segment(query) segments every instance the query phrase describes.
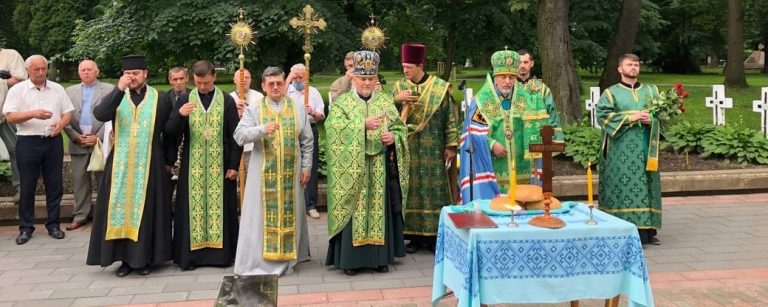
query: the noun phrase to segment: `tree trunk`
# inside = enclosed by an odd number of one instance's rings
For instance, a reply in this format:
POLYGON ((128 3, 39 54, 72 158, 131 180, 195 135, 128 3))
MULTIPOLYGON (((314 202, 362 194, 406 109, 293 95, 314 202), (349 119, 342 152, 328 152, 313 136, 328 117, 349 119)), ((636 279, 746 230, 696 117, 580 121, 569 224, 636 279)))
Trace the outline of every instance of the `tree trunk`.
POLYGON ((571 50, 569 26, 569 1, 557 0, 539 0, 538 7, 537 27, 543 75, 543 79, 552 91, 554 96, 555 104, 563 124, 576 121, 580 118, 581 112, 579 85, 571 50))
POLYGON ((764 65, 762 71, 763 74, 768 74, 768 22, 764 21, 763 30, 762 29, 763 35, 763 53, 764 65))
POLYGON ((445 46, 446 52, 446 64, 443 72, 441 78, 444 80, 449 81, 453 67, 453 62, 455 61, 456 39, 456 21, 455 15, 457 11, 458 5, 458 0, 451 0, 450 7, 451 5, 450 16, 448 19, 447 30, 447 37, 445 46))
POLYGON ((634 48, 636 36, 638 30, 641 12, 642 0, 624 0, 621 12, 618 17, 617 22, 617 29, 610 47, 599 85, 602 90, 620 81, 620 77, 617 70, 618 64, 618 58, 623 54, 632 52, 634 48))
POLYGON ((725 72, 725 85, 728 87, 748 87, 745 76, 743 43, 744 44, 743 32, 744 13, 742 0, 728 0, 727 5, 728 9, 727 16, 727 60, 725 72))

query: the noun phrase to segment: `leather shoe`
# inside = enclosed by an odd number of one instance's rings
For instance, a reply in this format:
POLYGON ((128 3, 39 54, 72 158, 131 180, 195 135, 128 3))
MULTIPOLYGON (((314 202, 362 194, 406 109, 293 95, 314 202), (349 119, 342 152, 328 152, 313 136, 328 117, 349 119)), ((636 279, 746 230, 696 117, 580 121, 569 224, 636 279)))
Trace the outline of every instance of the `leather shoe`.
POLYGON ((385 273, 389 272, 388 266, 386 265, 382 265, 384 266, 378 266, 375 270, 380 273, 385 273))
POLYGON ((652 245, 661 245, 661 244, 660 240, 655 237, 651 237, 649 241, 649 244, 652 245))
POLYGON ((62 239, 65 237, 65 233, 58 227, 54 228, 49 230, 49 236, 50 236, 55 239, 62 239))
POLYGON ((420 244, 415 242, 410 242, 410 243, 406 245, 406 253, 411 254, 416 253, 420 248, 420 244))
POLYGON ((194 264, 190 264, 190 265, 180 268, 184 271, 192 271, 196 270, 196 265, 194 264))
POLYGON ((31 233, 27 231, 23 231, 17 236, 16 240, 16 244, 18 245, 21 245, 26 243, 30 240, 31 236, 31 233))
POLYGON ((77 229, 86 225, 87 224, 87 220, 82 220, 78 221, 74 221, 68 225, 65 229, 68 231, 76 230, 77 229))
POLYGON ((144 276, 145 276, 151 273, 151 269, 152 270, 150 265, 148 265, 143 268, 137 270, 137 274, 144 276))
POLYGON ((357 271, 353 269, 345 269, 344 272, 344 274, 349 276, 353 276, 357 274, 357 271))
POLYGON ((130 274, 132 271, 133 270, 128 264, 124 263, 123 263, 114 274, 118 277, 124 277, 130 274))

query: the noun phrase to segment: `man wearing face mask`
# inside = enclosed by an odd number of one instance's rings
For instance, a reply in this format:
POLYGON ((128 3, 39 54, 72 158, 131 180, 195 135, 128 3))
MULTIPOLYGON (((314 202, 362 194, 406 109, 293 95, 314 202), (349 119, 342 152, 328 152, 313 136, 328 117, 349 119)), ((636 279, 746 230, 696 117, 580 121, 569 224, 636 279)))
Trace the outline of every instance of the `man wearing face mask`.
POLYGON ((166 130, 170 139, 184 139, 174 219, 174 262, 183 270, 193 270, 200 266, 230 266, 234 258, 238 232, 237 213, 238 202, 236 182, 242 150, 232 137, 239 121, 239 117, 234 99, 215 85, 216 75, 214 64, 204 60, 195 62, 192 69, 195 87, 174 109, 166 126, 166 130))
POLYGON ((318 131, 316 127, 316 123, 325 119, 323 99, 319 91, 311 85, 308 90, 305 87, 305 82, 309 76, 306 75, 306 67, 302 64, 294 64, 286 80, 291 84, 287 88, 287 96, 293 100, 296 104, 304 104, 305 98, 305 94, 309 92, 308 104, 304 106, 306 112, 309 118, 314 140, 313 160, 310 180, 305 190, 305 198, 307 209, 307 214, 314 219, 319 219, 320 216, 316 208, 319 154, 318 131))

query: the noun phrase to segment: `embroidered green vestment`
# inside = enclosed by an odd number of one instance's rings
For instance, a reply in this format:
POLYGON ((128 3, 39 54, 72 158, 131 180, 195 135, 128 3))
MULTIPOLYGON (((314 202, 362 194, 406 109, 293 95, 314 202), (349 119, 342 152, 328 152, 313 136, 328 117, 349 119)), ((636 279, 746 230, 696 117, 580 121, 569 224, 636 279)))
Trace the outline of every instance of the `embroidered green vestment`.
POLYGON ((190 137, 189 146, 188 181, 190 245, 191 250, 206 248, 223 248, 223 183, 224 178, 223 163, 223 144, 224 100, 223 93, 219 88, 215 88, 214 97, 207 111, 201 103, 196 87, 189 95, 190 102, 194 102, 197 106, 189 116, 189 131, 190 137))
POLYGON ((367 103, 358 97, 355 92, 348 92, 338 97, 325 123, 327 141, 328 185, 328 230, 330 238, 339 233, 348 223, 352 223, 353 246, 370 245, 384 245, 386 192, 386 165, 389 154, 385 155, 385 147, 380 140, 381 134, 387 130, 395 135, 395 144, 396 149, 403 209, 405 211, 406 197, 408 193, 409 151, 406 143, 407 131, 392 100, 392 96, 384 93, 375 92, 367 103), (376 130, 365 130, 365 118, 374 116, 384 116, 382 126, 376 130))
POLYGON ((294 182, 297 171, 296 160, 299 154, 295 108, 293 100, 284 97, 282 103, 283 107, 278 114, 268 104, 268 98, 264 97, 259 103, 260 124, 277 123, 280 128, 273 133, 261 139, 262 144, 261 148, 263 157, 261 178, 262 186, 263 224, 263 259, 271 261, 285 261, 297 259, 296 225, 295 215, 294 182))
POLYGON ((148 85, 144 99, 137 107, 131 100, 128 88, 116 111, 114 126, 115 141, 113 157, 110 193, 108 207, 107 227, 105 240, 126 239, 138 242, 138 234, 144 210, 151 158, 155 118, 157 111, 158 91, 148 85))

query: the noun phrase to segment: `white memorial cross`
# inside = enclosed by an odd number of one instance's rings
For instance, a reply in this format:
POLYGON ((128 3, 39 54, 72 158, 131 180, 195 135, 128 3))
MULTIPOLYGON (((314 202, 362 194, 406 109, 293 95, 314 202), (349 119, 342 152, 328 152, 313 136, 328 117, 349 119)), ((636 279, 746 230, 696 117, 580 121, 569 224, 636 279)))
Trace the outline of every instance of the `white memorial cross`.
POLYGON ((593 127, 600 128, 597 122, 596 113, 596 105, 598 104, 600 97, 600 87, 590 87, 590 98, 585 101, 586 110, 588 110, 590 115, 590 122, 593 127))
POLYGON ((732 98, 725 98, 725 85, 713 85, 712 97, 705 97, 705 106, 708 107, 713 108, 713 125, 725 125, 725 108, 733 108, 733 102, 732 98))
POLYGON ((761 130, 766 138, 768 138, 768 87, 762 87, 761 98, 762 99, 753 101, 753 111, 761 113, 761 130))

